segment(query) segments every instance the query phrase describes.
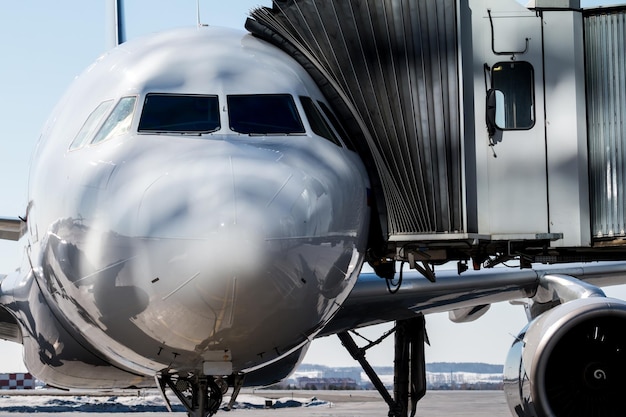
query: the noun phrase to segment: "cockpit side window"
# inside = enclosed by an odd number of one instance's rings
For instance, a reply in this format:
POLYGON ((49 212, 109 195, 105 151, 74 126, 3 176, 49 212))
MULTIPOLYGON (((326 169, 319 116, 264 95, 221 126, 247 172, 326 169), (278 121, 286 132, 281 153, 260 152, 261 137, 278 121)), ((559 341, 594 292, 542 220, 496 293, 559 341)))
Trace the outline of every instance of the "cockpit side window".
POLYGON ((84 123, 80 130, 71 144, 69 149, 74 150, 84 146, 93 136, 97 128, 105 115, 109 110, 114 100, 108 100, 99 104, 92 112, 84 123))
POLYGON ((231 95, 227 96, 230 129, 241 134, 257 134, 261 135, 280 134, 305 134, 305 129, 292 96, 287 94, 278 94, 274 95, 231 95))
POLYGON ((308 97, 301 96, 300 99, 311 128, 315 134, 324 138, 339 146, 342 146, 340 141, 328 123, 315 105, 312 99, 308 97))
POLYGON ((319 100, 318 103, 324 114, 335 130, 345 145, 349 149, 354 150, 351 146, 350 137, 343 125, 339 120, 335 114, 329 107, 327 104, 319 100))
POLYGON ((95 144, 125 133, 129 131, 134 111, 136 100, 135 96, 122 97, 105 121, 91 143, 95 144))
POLYGON ((138 132, 149 133, 162 133, 195 134, 210 133, 220 129, 219 101, 216 95, 188 95, 151 93, 146 96, 138 128, 138 132))

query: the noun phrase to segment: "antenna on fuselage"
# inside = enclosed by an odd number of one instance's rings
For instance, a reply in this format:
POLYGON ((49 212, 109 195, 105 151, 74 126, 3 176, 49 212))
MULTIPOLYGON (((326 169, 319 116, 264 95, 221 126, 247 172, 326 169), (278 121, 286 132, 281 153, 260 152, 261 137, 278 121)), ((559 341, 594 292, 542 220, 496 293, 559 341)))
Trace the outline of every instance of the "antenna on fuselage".
POLYGON ((197 23, 198 27, 201 27, 208 26, 208 24, 205 24, 201 23, 200 3, 200 0, 196 0, 197 4, 197 23))
POLYGON ((126 41, 126 35, 124 11, 124 4, 123 0, 107 0, 107 20, 106 24, 107 28, 107 49, 110 49, 126 41))

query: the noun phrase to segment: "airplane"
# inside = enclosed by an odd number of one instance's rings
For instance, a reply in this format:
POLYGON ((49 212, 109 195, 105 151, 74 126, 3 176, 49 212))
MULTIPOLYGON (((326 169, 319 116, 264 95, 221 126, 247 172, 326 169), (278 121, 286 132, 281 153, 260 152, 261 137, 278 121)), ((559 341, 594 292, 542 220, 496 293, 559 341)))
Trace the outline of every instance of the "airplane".
POLYGON ((49 117, 32 158, 27 206, 21 216, 0 218, 0 238, 20 241, 26 255, 21 268, 0 278, 0 338, 24 345, 24 360, 30 372, 53 387, 94 389, 159 387, 165 399, 171 390, 193 417, 213 416, 220 408, 224 394, 232 388, 231 407, 241 387, 270 385, 288 376, 302 360, 312 339, 334 334, 361 365, 388 404, 391 416, 413 415, 425 389, 424 372, 425 314, 448 311, 453 322, 477 320, 492 303, 523 299, 530 322, 514 341, 505 370, 506 395, 515 416, 577 415, 608 415, 622 411, 626 302, 606 297, 600 286, 626 283, 626 264, 620 262, 499 270, 404 273, 402 268, 390 278, 360 271, 368 258, 374 209, 371 171, 351 145, 339 117, 310 74, 287 53, 249 33, 212 26, 173 30, 124 42, 98 59, 78 77, 49 117), (349 331, 382 322, 396 322, 396 381, 392 398, 366 359, 367 348, 356 344, 349 331))

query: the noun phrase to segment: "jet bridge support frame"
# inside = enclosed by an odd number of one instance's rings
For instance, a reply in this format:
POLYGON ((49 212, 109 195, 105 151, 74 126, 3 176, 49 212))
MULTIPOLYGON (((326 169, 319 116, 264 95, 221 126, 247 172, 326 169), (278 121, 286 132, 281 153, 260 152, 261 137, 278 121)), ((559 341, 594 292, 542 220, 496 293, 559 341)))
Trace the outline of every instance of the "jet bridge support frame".
POLYGON ((359 347, 347 332, 338 333, 339 339, 351 355, 360 365, 389 407, 388 417, 400 417, 415 416, 417 403, 422 399, 426 392, 426 374, 424 345, 427 341, 424 315, 415 318, 397 321, 395 329, 394 380, 393 398, 365 357, 368 348, 379 342, 375 342, 364 348, 359 347))

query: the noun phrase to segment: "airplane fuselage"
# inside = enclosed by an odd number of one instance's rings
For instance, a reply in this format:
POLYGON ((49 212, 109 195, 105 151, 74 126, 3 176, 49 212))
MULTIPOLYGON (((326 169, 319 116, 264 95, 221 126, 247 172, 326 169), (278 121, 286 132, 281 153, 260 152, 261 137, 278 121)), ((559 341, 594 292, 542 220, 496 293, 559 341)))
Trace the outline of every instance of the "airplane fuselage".
POLYGON ((368 178, 360 158, 344 145, 328 116, 324 98, 304 70, 287 55, 247 34, 215 28, 177 30, 129 42, 106 54, 78 77, 47 123, 33 157, 29 188, 27 248, 29 266, 22 269, 23 291, 15 291, 15 301, 39 305, 29 313, 16 307, 15 311, 23 325, 27 367, 43 379, 60 386, 109 386, 140 385, 159 372, 202 372, 213 375, 247 372, 305 347, 337 311, 353 287, 364 258, 369 212, 367 201, 368 178), (81 363, 93 370, 108 368, 92 384, 73 382, 74 375, 85 376, 81 363))

